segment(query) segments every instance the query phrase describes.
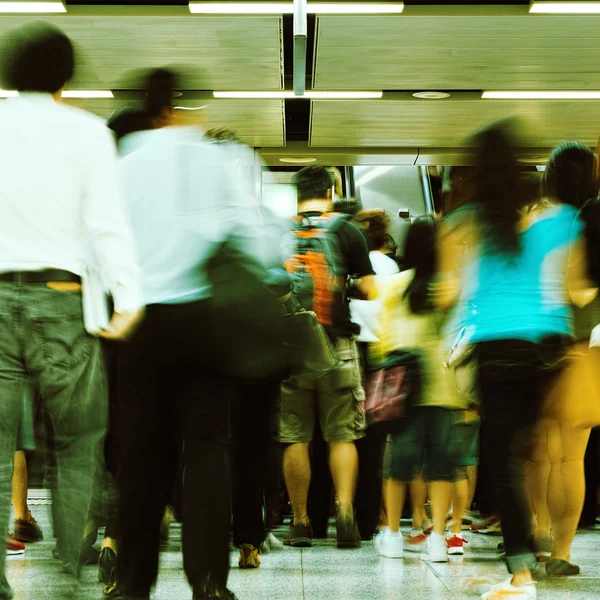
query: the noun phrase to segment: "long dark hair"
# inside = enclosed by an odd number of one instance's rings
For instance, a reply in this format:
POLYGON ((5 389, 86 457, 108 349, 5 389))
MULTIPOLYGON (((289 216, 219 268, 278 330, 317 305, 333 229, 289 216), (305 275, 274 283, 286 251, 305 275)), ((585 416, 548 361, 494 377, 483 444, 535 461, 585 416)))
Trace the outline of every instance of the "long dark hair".
POLYGON ((507 125, 495 124, 476 135, 475 201, 481 208, 480 213, 481 233, 489 248, 494 252, 510 255, 518 254, 521 248, 518 224, 521 218, 520 211, 523 207, 525 200, 520 180, 518 164, 507 125))
POLYGON ((403 266, 407 269, 415 269, 415 274, 405 293, 404 297, 408 302, 411 312, 415 314, 423 314, 432 311, 434 307, 430 294, 430 286, 436 271, 436 220, 429 216, 417 218, 410 227, 405 239, 404 248, 403 266))
POLYGON ((584 144, 576 141, 568 141, 555 148, 551 154, 547 164, 544 179, 545 192, 547 197, 558 201, 564 204, 569 204, 579 209, 589 200, 596 197, 598 193, 597 183, 595 179, 596 159, 592 150, 584 144))
POLYGON ((173 109, 173 102, 174 92, 178 84, 178 78, 175 72, 164 68, 160 68, 151 72, 147 78, 146 83, 147 94, 144 108, 148 115, 153 119, 159 118, 162 114, 164 109, 173 109))

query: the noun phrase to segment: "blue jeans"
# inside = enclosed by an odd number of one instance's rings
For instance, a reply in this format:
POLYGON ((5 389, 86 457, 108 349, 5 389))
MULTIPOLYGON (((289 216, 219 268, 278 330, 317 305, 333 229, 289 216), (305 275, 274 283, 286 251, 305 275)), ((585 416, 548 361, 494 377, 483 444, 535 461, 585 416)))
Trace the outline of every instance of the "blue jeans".
MULTIPOLYGON (((10 513, 13 458, 17 443, 24 395, 32 386, 39 393, 52 424, 58 477, 53 499, 55 523, 54 528, 62 561, 70 566, 69 572, 77 579, 83 530, 90 506, 94 477, 98 470, 107 418, 106 379, 99 340, 88 335, 84 328, 80 293, 54 291, 42 284, 0 283, 0 421, 0 531, 8 531, 10 513)), ((5 575, 5 554, 0 552, 0 600, 12 598, 13 594, 5 575)))

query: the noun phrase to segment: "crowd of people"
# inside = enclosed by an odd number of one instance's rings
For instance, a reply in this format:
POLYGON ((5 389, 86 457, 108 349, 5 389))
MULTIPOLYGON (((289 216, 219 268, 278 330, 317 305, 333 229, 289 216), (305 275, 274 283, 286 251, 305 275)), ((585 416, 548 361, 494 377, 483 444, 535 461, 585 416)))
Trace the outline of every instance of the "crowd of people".
MULTIPOLYGON (((204 112, 174 108, 177 73, 161 68, 149 74, 144 106, 121 109, 108 122, 61 103, 61 94, 76 69, 72 42, 56 28, 35 23, 9 34, 2 70, 5 86, 20 93, 0 106, 0 324, 0 518, 8 529, 12 502, 16 518, 7 553, 17 553, 44 536, 27 506, 27 470, 23 451, 33 450, 32 419, 42 412, 49 441, 55 556, 71 583, 64 592, 75 599, 82 566, 97 562, 105 598, 148 600, 159 573, 159 553, 171 518, 182 520, 183 563, 195 600, 235 599, 227 587, 231 539, 239 551, 239 568, 258 569, 262 554, 283 547, 273 532, 289 499, 291 519, 283 545, 306 548, 328 533, 328 518, 334 513, 337 547, 350 550, 374 538, 375 551, 383 558, 401 559, 406 552, 418 552, 434 563, 465 553, 464 523, 480 531, 499 521, 510 578, 483 592, 482 600, 537 598, 533 575, 539 561, 552 578, 579 574, 570 554, 585 499, 584 459, 592 428, 600 424, 600 399, 595 384, 600 328, 600 209, 596 157, 578 141, 561 144, 550 156, 541 187, 520 170, 509 126, 496 123, 475 135, 474 167, 444 169, 442 213, 415 218, 399 250, 390 235, 390 217, 382 210, 356 210, 341 198, 334 171, 314 165, 293 175, 298 195, 298 217, 284 222, 258 204, 239 159, 246 150, 231 131, 204 129, 204 112), (471 515, 478 475, 490 496, 483 524, 471 515), (406 537, 400 529, 409 491, 413 523, 406 537), (94 549, 100 524, 106 526, 100 552, 94 549)), ((0 599, 13 598, 0 553, 0 599)))

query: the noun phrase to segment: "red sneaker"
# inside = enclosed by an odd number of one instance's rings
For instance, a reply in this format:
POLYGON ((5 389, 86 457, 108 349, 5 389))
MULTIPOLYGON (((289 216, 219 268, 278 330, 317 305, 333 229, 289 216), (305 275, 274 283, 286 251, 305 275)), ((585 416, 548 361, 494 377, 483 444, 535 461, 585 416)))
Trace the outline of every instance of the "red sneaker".
POLYGON ((6 540, 7 551, 7 555, 17 555, 25 553, 25 545, 18 541, 13 538, 11 533, 6 540))
POLYGON ((464 555, 464 545, 469 542, 459 535, 454 534, 450 537, 447 537, 446 542, 448 555, 464 555))

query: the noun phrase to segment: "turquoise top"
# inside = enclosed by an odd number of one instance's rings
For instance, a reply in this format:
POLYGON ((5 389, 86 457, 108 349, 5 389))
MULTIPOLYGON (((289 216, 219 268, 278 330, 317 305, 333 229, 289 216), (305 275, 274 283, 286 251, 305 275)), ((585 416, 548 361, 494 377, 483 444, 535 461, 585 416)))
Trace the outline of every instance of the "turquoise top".
POLYGON ((464 303, 460 311, 462 324, 474 327, 473 342, 514 339, 538 343, 545 337, 551 335, 573 336, 573 316, 566 289, 566 275, 569 252, 573 243, 581 234, 582 228, 575 208, 568 205, 552 206, 540 218, 521 234, 521 252, 514 256, 507 256, 492 250, 484 241, 480 243, 473 257, 465 283, 466 288, 461 296, 464 303))

